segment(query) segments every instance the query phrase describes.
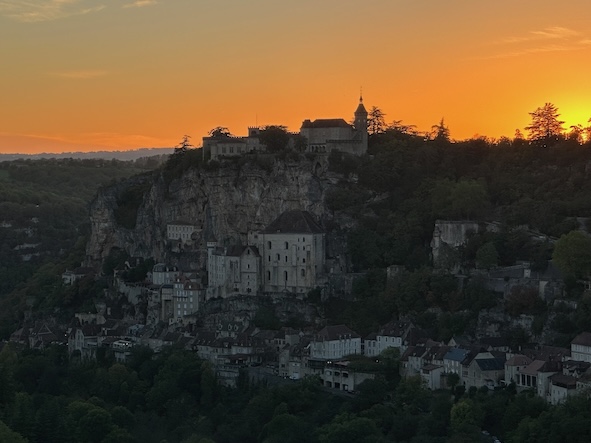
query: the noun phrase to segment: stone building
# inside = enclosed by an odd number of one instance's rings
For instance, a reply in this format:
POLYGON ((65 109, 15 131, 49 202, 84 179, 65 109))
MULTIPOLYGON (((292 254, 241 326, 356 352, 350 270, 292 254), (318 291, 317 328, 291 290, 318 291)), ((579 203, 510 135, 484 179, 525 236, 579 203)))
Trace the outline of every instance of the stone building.
POLYGON ((261 255, 262 269, 262 286, 264 292, 287 292, 304 294, 318 286, 320 278, 324 273, 325 259, 325 232, 308 211, 293 210, 284 212, 260 233, 250 233, 249 242, 256 245, 261 255))
POLYGON ((328 153, 335 149, 344 152, 356 155, 361 155, 367 152, 368 143, 367 120, 368 114, 364 106, 362 97, 360 97, 359 103, 354 115, 354 125, 347 123, 343 118, 333 119, 327 119, 305 120, 302 124, 299 134, 306 138, 307 142, 307 152, 315 152, 328 153))
POLYGON ((203 137, 203 151, 204 155, 209 154, 209 159, 216 159, 221 156, 239 156, 247 153, 265 150, 265 146, 261 143, 259 138, 260 132, 260 128, 256 127, 248 127, 248 136, 232 136, 223 133, 215 136, 203 137))
MULTIPOLYGON (((356 155, 362 155, 367 152, 368 142, 367 120, 368 114, 364 106, 362 97, 360 97, 359 103, 354 113, 354 124, 350 124, 342 118, 307 120, 303 121, 299 134, 307 140, 306 147, 306 152, 327 153, 336 150, 356 155)), ((266 147, 260 140, 261 127, 248 127, 248 136, 233 136, 223 133, 217 134, 213 136, 203 137, 203 155, 213 159, 230 156, 239 156, 251 152, 266 151, 266 147)))
POLYGON ((231 296, 240 294, 244 295, 255 294, 260 290, 261 284, 261 258, 258 248, 251 245, 247 246, 219 247, 215 241, 211 241, 207 243, 208 255, 208 283, 207 298, 220 297, 225 298, 231 296))
POLYGON ((198 311, 200 303, 203 301, 205 293, 200 284, 193 280, 181 275, 175 279, 173 284, 172 303, 172 315, 169 319, 169 323, 178 323, 183 322, 183 318, 198 311))

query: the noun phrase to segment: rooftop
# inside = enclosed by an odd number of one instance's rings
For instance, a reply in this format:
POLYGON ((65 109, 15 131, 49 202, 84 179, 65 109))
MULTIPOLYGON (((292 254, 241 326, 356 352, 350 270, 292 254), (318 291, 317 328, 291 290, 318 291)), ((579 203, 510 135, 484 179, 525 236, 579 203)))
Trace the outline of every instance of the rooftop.
POLYGON ((275 233, 290 233, 315 234, 324 233, 324 231, 314 219, 314 217, 308 211, 294 210, 284 212, 271 223, 263 232, 268 234, 275 233))

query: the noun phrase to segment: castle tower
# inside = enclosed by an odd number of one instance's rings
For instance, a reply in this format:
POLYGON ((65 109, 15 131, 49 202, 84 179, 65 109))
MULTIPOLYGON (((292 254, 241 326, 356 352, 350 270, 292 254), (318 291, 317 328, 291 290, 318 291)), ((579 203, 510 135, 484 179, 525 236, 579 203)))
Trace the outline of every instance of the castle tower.
POLYGON ((368 113, 365 108, 363 104, 363 99, 360 94, 359 104, 354 114, 354 127, 361 139, 362 153, 367 152, 368 140, 367 121, 368 117, 368 113))

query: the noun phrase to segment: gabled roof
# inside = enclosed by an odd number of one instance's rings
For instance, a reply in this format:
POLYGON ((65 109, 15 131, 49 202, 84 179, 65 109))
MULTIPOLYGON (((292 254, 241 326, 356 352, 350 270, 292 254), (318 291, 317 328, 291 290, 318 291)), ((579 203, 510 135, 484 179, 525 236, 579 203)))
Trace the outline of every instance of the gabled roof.
POLYGON ((474 360, 479 367, 483 371, 495 371, 504 370, 504 363, 505 363, 504 359, 498 358, 486 358, 484 359, 476 359, 474 360))
POLYGON ((324 231, 314 219, 314 218, 308 211, 294 210, 284 212, 271 223, 263 232, 268 234, 277 233, 290 233, 313 234, 324 233, 324 231))
POLYGON ((382 327, 378 335, 382 336, 397 337, 402 337, 408 331, 411 326, 412 328, 412 323, 407 321, 391 321, 382 327))
POLYGON ((591 348, 591 333, 589 332, 582 332, 582 333, 575 337, 571 342, 571 344, 578 345, 586 346, 590 346, 591 348))
POLYGON ((529 357, 519 354, 517 354, 513 356, 506 362, 506 366, 525 366, 529 365, 532 361, 529 357))
POLYGON ((520 372, 523 374, 537 376, 538 372, 543 366, 545 362, 541 360, 535 360, 520 372))
POLYGON ((460 348, 450 348, 444 357, 444 360, 456 361, 461 363, 466 357, 470 352, 469 350, 460 348))
POLYGON ((358 334, 349 328, 345 325, 341 324, 342 325, 327 326, 318 332, 317 337, 322 341, 327 341, 338 340, 348 338, 361 338, 358 334))

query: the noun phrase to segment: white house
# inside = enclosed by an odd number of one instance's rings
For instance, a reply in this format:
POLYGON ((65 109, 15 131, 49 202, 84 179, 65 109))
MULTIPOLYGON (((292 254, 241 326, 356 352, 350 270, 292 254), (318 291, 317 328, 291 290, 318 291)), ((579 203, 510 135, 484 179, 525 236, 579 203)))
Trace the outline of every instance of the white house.
POLYGON ((583 332, 574 338, 571 343, 571 359, 579 361, 591 362, 591 332, 583 332))
POLYGON ((316 335, 310 345, 310 357, 313 359, 328 360, 341 359, 348 355, 361 354, 361 337, 345 325, 337 325, 333 326, 326 326, 316 335))

